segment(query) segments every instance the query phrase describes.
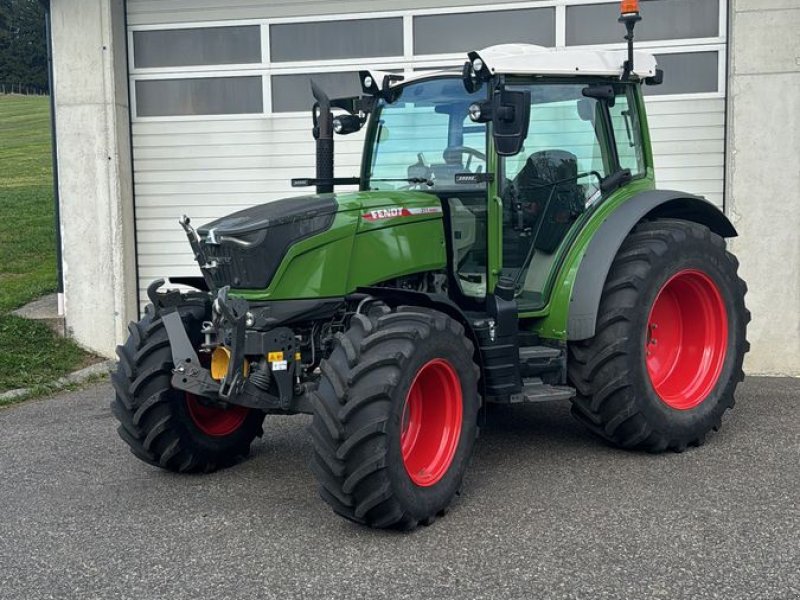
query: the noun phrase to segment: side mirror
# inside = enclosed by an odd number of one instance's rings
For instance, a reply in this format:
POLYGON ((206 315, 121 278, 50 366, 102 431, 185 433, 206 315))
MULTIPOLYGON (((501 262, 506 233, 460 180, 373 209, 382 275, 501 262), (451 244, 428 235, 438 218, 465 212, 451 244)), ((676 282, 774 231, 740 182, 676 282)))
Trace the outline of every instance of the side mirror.
POLYGON ((497 153, 501 156, 514 156, 520 152, 524 141, 528 133, 531 102, 531 96, 530 91, 513 91, 502 89, 494 92, 491 103, 491 116, 493 124, 493 136, 497 153))

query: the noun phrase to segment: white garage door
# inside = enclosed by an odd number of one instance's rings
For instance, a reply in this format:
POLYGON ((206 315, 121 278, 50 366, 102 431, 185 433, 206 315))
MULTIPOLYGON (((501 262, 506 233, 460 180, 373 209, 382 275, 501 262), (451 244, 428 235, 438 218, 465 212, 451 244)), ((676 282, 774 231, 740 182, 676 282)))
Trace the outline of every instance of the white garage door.
MULTIPOLYGON (((554 0, 485 5, 477 0, 439 2, 435 0, 326 2, 319 0, 287 3, 273 0, 128 0, 129 50, 137 243, 140 298, 151 279, 167 275, 196 275, 197 269, 176 218, 185 212, 200 224, 239 209, 299 193, 289 185, 289 178, 314 175, 314 145, 310 132, 311 76, 334 95, 358 94, 356 72, 366 66, 405 71, 463 63, 465 51, 498 43, 525 42, 557 47, 582 45, 603 48, 624 48, 617 2, 590 0, 554 0), (349 13, 329 14, 345 6, 349 13)), ((727 0, 655 0, 642 2, 643 21, 636 28, 637 47, 654 52, 665 71, 665 84, 645 89, 659 187, 679 189, 702 195, 723 206, 727 0)), ((361 137, 337 138, 336 171, 338 176, 358 175, 361 137)))

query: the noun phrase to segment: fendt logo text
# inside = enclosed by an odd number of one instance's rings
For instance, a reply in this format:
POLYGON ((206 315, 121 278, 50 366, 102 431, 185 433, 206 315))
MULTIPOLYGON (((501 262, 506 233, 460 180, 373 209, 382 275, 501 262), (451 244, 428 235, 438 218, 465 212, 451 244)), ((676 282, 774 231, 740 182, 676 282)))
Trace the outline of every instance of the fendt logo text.
POLYGON ((441 207, 431 207, 411 208, 399 207, 397 206, 371 210, 361 216, 363 219, 369 221, 375 221, 392 218, 416 216, 430 214, 440 214, 442 211, 441 207))

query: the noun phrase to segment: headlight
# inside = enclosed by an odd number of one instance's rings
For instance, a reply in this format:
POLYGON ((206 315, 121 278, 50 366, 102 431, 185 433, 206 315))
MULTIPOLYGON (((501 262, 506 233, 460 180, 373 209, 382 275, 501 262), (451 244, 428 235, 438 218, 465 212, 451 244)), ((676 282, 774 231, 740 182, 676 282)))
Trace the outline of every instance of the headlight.
POLYGON ((350 114, 343 114, 334 118, 332 123, 334 132, 340 135, 346 135, 357 131, 362 128, 363 122, 359 116, 350 114))
POLYGON ((483 61, 479 58, 475 58, 472 63, 472 67, 476 73, 480 72, 483 69, 484 65, 483 61))

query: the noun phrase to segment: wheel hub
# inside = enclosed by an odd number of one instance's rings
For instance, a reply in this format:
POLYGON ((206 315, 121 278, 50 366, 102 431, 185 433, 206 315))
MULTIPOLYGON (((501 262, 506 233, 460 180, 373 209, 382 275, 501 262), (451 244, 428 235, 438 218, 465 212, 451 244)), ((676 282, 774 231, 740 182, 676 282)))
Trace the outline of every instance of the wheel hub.
POLYGON ((726 353, 728 336, 728 321, 726 309, 718 286, 707 274, 697 270, 687 269, 674 274, 662 287, 655 299, 648 318, 645 346, 646 367, 653 387, 663 402, 674 409, 687 410, 695 407, 705 400, 716 384, 721 373, 726 353))
POLYGON ((243 424, 249 412, 249 408, 232 404, 228 409, 204 404, 193 394, 186 392, 185 396, 189 414, 196 427, 204 433, 212 437, 223 437, 231 434, 243 424))
POLYGON ((444 477, 451 464, 459 443, 463 417, 463 403, 461 386, 457 373, 450 363, 442 359, 433 359, 425 364, 418 372, 413 381, 406 398, 402 418, 401 449, 404 466, 411 480, 417 485, 423 487, 434 485, 444 477))

